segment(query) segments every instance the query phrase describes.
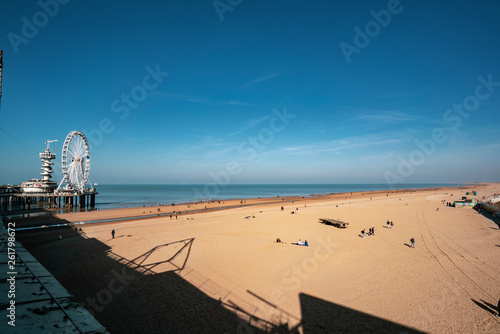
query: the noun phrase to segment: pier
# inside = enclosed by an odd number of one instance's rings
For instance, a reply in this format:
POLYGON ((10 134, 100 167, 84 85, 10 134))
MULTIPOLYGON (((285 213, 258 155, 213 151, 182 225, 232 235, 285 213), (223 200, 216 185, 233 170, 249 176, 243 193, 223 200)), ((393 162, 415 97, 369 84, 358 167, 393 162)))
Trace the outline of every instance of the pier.
POLYGON ((27 210, 31 209, 31 205, 42 203, 43 207, 48 208, 65 208, 79 207, 80 209, 95 208, 95 198, 98 193, 95 188, 89 189, 82 192, 68 192, 64 191, 48 193, 30 193, 20 191, 18 186, 4 185, 0 185, 0 211, 5 211, 13 207, 21 208, 27 210))
POLYGON ((95 208, 95 198, 98 193, 89 180, 90 160, 90 155, 88 142, 84 134, 79 131, 71 131, 64 141, 62 153, 62 167, 63 177, 58 187, 56 182, 52 180, 52 175, 53 171, 52 167, 56 154, 50 150, 50 143, 57 142, 57 140, 48 140, 45 142, 47 146, 45 150, 39 154, 42 165, 40 174, 42 178, 25 181, 18 185, 0 185, 0 211, 6 211, 13 208, 27 210, 31 209, 31 205, 42 203, 43 208, 72 208, 77 207, 81 210, 88 208, 92 209, 95 208))

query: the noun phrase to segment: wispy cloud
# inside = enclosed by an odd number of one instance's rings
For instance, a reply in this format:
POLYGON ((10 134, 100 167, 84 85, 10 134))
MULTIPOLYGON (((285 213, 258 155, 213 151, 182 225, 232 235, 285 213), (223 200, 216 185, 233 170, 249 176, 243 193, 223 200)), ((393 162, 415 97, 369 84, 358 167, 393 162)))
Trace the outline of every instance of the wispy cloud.
POLYGON ((224 137, 224 138, 228 138, 239 134, 255 127, 261 123, 271 118, 271 117, 272 116, 268 115, 259 118, 247 120, 245 121, 246 125, 235 131, 225 136, 224 137))
POLYGON ((217 157, 223 156, 231 152, 236 150, 238 146, 230 146, 219 150, 215 150, 204 153, 204 155, 203 155, 205 159, 213 159, 217 157))
POLYGON ((285 147, 280 150, 280 152, 290 154, 294 154, 298 153, 309 152, 317 150, 320 147, 324 147, 321 145, 305 145, 301 146, 297 146, 289 147, 285 147))
POLYGON ((401 139, 390 139, 369 135, 371 136, 361 136, 329 141, 309 145, 286 147, 281 148, 279 152, 290 155, 314 155, 329 152, 336 152, 344 150, 351 150, 371 146, 381 146, 400 143, 401 139))
POLYGON ((357 116, 348 120, 349 121, 379 122, 380 123, 391 123, 400 122, 415 121, 419 119, 419 117, 415 115, 410 115, 410 114, 398 111, 393 111, 373 110, 368 113, 367 114, 367 110, 361 110, 357 116))
POLYGON ((260 83, 276 78, 284 74, 285 73, 275 73, 271 74, 268 74, 255 79, 249 81, 242 85, 241 88, 246 88, 254 85, 260 83))
POLYGON ((377 129, 381 126, 401 126, 401 123, 407 123, 408 126, 412 126, 412 122, 418 121, 420 125, 423 121, 430 122, 426 119, 424 119, 417 113, 410 113, 398 111, 392 111, 352 107, 339 107, 334 117, 334 121, 319 124, 311 128, 311 131, 318 133, 324 133, 339 132, 340 130, 344 130, 355 128, 358 132, 360 128, 366 130, 371 129, 377 129))
POLYGON ((213 100, 208 98, 197 96, 188 95, 182 94, 173 94, 165 92, 160 92, 156 91, 149 94, 164 96, 170 99, 181 101, 209 105, 219 105, 242 106, 252 106, 252 104, 241 101, 235 100, 213 100))
POLYGON ((219 136, 207 136, 191 133, 187 133, 186 135, 193 138, 193 141, 184 144, 176 149, 178 159, 185 161, 192 161, 194 157, 204 160, 211 160, 222 157, 235 152, 240 144, 248 138, 230 138, 257 127, 266 121, 272 118, 272 115, 266 115, 258 118, 249 119, 244 121, 241 128, 234 130, 230 133, 219 136))

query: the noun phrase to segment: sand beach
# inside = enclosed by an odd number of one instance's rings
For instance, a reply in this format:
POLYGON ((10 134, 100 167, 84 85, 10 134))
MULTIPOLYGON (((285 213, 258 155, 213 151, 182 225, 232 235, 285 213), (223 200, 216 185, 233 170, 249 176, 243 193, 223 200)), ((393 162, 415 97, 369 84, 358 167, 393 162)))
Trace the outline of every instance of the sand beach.
POLYGON ((336 194, 309 198, 276 198, 195 203, 171 206, 117 209, 57 215, 46 218, 30 219, 32 225, 135 217, 130 220, 119 220, 61 228, 18 232, 18 240, 112 333, 162 332, 227 333, 293 332, 299 333, 366 332, 411 333, 500 333, 497 305, 500 297, 500 247, 499 218, 467 208, 448 207, 446 203, 462 198, 468 190, 478 190, 477 199, 500 192, 500 183, 448 188, 336 194), (349 223, 346 229, 320 223, 320 218, 330 218, 349 223), (374 227, 374 234, 363 238, 360 231, 374 227), (299 240, 308 242, 308 247, 296 245, 299 240), (393 221, 393 228, 387 228, 387 220, 393 221), (415 248, 411 247, 410 238, 415 239, 415 248))

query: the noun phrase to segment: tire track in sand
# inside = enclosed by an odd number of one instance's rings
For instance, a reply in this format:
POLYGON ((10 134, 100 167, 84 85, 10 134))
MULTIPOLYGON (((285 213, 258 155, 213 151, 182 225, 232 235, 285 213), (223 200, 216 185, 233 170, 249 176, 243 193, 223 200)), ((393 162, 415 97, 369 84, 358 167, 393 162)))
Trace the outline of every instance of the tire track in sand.
POLYGON ((416 213, 417 222, 422 240, 424 245, 427 250, 435 259, 446 274, 472 299, 484 299, 497 300, 489 292, 485 290, 452 260, 448 254, 442 250, 433 235, 426 221, 422 208, 418 206, 416 213), (488 299, 484 297, 488 295, 488 299))
MULTIPOLYGON (((452 260, 450 256, 445 252, 441 248, 434 237, 428 225, 423 212, 423 208, 419 207, 416 212, 417 218, 417 223, 418 223, 422 238, 426 245, 426 247, 431 254, 438 262, 443 269, 458 285, 469 297, 471 301, 482 300, 488 300, 494 303, 497 301, 497 296, 493 297, 492 294, 484 289, 473 279, 463 270, 458 266, 456 262, 452 260), (418 216, 419 211, 422 219, 422 223, 421 225, 418 216), (429 245, 434 249, 436 253, 432 252, 427 245, 429 245), (429 240, 425 241, 423 234, 425 233, 429 240), (436 254, 441 257, 441 262, 436 255, 436 254)), ((500 321, 497 316, 489 312, 486 312, 490 320, 492 320, 498 324, 500 321)), ((470 266, 474 266, 471 263, 464 258, 466 263, 470 266)), ((476 277, 481 277, 481 275, 476 273, 476 277)), ((498 286, 498 283, 491 285, 494 286, 498 286)))
POLYGON ((500 271, 492 267, 480 259, 474 254, 462 246, 457 242, 451 238, 450 238, 443 232, 431 227, 432 230, 440 235, 440 241, 444 243, 450 249, 456 253, 459 257, 463 258, 463 260, 468 262, 478 270, 482 272, 487 276, 498 283, 500 283, 500 271), (457 247, 453 247, 450 243, 454 243, 457 247), (459 248, 464 251, 462 253, 457 250, 459 248), (488 273, 484 270, 488 270, 491 272, 488 273), (448 242, 444 240, 447 238, 448 242), (482 270, 480 266, 484 268, 482 270), (467 259, 468 256, 470 260, 467 259))

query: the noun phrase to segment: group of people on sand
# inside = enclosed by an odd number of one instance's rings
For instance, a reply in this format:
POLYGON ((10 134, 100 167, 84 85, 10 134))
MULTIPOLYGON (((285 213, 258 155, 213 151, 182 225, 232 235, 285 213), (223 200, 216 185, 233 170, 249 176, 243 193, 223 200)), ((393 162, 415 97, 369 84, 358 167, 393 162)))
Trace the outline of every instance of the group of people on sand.
MULTIPOLYGON (((387 227, 388 229, 392 229, 394 226, 393 222, 388 220, 387 223, 387 227)), ((415 248, 415 239, 412 237, 410 240, 411 246, 409 247, 414 248, 415 248)), ((370 228, 369 229, 368 236, 374 235, 374 227, 370 228)), ((361 232, 361 237, 364 238, 365 238, 366 233, 364 228, 361 232)), ((300 244, 300 239, 299 242, 300 244)))
MULTIPOLYGON (((369 231, 367 235, 370 236, 374 235, 374 227, 370 228, 369 227, 369 231)), ((365 231, 365 230, 364 228, 361 232, 362 239, 363 238, 364 238, 366 234, 365 231)))
MULTIPOLYGON (((297 245, 302 246, 309 246, 308 243, 308 242, 306 239, 303 243, 300 238, 297 244, 297 245)), ((280 238, 277 238, 276 241, 278 243, 283 243, 280 238)))
POLYGON ((303 243, 301 240, 300 238, 297 244, 300 246, 308 246, 308 243, 306 239, 303 243))

